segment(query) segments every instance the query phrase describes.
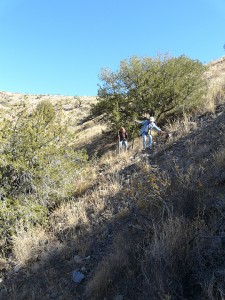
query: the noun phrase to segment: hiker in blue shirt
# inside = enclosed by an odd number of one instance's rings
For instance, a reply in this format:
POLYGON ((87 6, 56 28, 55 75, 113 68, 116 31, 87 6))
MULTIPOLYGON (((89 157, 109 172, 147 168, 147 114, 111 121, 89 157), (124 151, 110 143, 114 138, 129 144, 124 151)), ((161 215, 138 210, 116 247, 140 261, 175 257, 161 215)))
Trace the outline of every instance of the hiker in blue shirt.
POLYGON ((134 121, 137 123, 142 125, 142 127, 140 133, 142 137, 143 149, 144 151, 146 148, 146 140, 148 137, 148 141, 147 146, 148 148, 152 148, 152 131, 153 129, 159 132, 163 132, 162 131, 155 123, 154 117, 149 117, 151 118, 146 118, 145 120, 141 121, 134 121))

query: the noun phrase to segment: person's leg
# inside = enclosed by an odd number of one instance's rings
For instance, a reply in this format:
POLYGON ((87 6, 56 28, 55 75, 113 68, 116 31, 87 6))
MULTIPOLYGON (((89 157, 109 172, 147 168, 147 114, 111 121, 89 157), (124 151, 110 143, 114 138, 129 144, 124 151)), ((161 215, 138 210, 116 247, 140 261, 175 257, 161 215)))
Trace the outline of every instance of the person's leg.
POLYGON ((146 135, 144 132, 142 135, 143 149, 147 148, 146 147, 146 135))
POLYGON ((126 149, 126 141, 122 141, 122 149, 124 146, 125 151, 126 149))
POLYGON ((151 148, 152 148, 152 135, 148 135, 148 147, 151 148))
POLYGON ((129 142, 125 141, 124 142, 125 151, 129 150, 128 149, 128 143, 129 142))
POLYGON ((119 153, 121 153, 122 147, 122 143, 124 142, 120 141, 119 144, 119 153))

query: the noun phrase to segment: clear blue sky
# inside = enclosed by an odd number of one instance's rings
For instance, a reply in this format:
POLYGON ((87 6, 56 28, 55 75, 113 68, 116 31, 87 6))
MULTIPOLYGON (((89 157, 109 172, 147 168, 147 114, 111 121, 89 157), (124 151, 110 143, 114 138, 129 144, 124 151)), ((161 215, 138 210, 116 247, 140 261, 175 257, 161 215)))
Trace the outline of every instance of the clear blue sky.
POLYGON ((97 94, 99 80, 98 76, 102 68, 109 68, 114 71, 118 70, 121 61, 134 55, 154 57, 159 53, 168 53, 173 56, 185 55, 192 59, 197 59, 204 63, 223 57, 225 53, 224 47, 225 41, 225 0, 220 0, 0 0, 0 91, 5 91, 32 94, 53 94, 85 96, 97 94))

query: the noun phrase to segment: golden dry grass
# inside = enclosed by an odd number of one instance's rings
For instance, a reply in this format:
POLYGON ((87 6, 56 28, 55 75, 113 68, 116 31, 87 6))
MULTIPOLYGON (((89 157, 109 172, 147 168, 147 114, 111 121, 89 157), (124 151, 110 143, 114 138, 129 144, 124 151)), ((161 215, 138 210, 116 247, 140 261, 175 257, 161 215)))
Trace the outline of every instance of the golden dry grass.
POLYGON ((208 91, 206 97, 204 106, 200 109, 204 112, 204 111, 215 112, 215 107, 217 104, 224 103, 225 89, 225 56, 220 59, 212 62, 208 64, 208 69, 205 74, 208 84, 208 91))
MULTIPOLYGON (((196 123, 190 120, 190 116, 184 115, 184 117, 177 120, 173 122, 169 122, 165 127, 166 131, 172 134, 172 137, 174 136, 173 133, 176 133, 176 139, 181 137, 189 133, 191 130, 196 129, 197 125, 196 123)), ((171 142, 173 142, 173 138, 171 138, 171 142)))
POLYGON ((94 140, 98 139, 98 137, 100 137, 103 131, 107 128, 105 124, 96 124, 92 121, 93 122, 89 121, 88 122, 81 126, 77 126, 76 129, 75 134, 74 145, 77 147, 89 144, 94 140))
POLYGON ((25 264, 29 262, 33 262, 37 261, 39 255, 45 250, 49 243, 51 243, 49 238, 47 234, 44 229, 44 228, 39 227, 35 228, 30 228, 26 229, 22 226, 21 225, 16 228, 16 233, 13 237, 12 239, 13 247, 13 254, 17 262, 20 266, 24 266, 25 264))

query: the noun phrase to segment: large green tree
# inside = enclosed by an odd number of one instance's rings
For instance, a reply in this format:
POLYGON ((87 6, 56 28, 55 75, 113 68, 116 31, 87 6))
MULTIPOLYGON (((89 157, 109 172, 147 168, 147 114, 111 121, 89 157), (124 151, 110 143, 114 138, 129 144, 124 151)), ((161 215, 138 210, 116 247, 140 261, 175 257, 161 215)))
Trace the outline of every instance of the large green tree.
POLYGON ((165 55, 154 58, 146 57, 141 58, 136 56, 121 62, 119 70, 114 72, 109 69, 102 69, 99 78, 102 83, 99 87, 98 94, 98 102, 93 108, 92 112, 97 115, 104 114, 109 122, 114 126, 127 125, 135 118, 144 114, 154 114, 158 121, 162 121, 169 115, 177 115, 184 112, 188 112, 202 103, 206 89, 206 82, 203 75, 205 71, 205 66, 197 60, 193 60, 185 56, 171 57, 165 55))

